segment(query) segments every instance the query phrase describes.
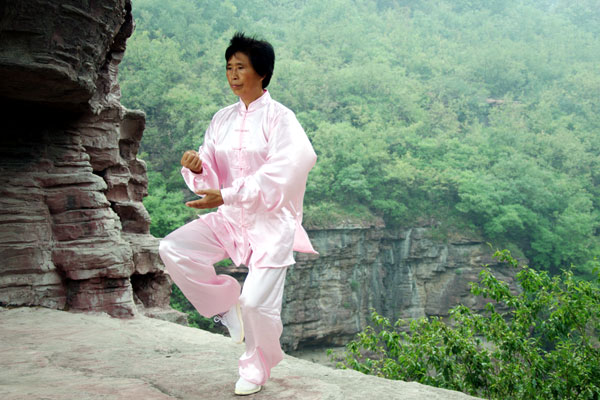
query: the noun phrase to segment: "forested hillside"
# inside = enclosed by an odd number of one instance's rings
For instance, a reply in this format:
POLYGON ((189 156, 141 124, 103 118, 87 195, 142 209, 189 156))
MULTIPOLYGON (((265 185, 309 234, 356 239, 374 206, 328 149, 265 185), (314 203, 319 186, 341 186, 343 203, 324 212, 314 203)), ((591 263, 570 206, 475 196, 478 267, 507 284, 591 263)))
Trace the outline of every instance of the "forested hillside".
POLYGON ((575 264, 580 275, 591 274, 593 256, 600 251, 600 12, 597 0, 371 0, 223 1, 179 0, 133 0, 133 11, 137 25, 119 72, 124 105, 147 112, 147 122, 141 152, 149 167, 150 194, 145 203, 153 218, 152 233, 161 237, 195 215, 182 204, 188 193, 179 174, 181 152, 198 147, 213 113, 236 100, 226 82, 224 51, 232 34, 238 30, 264 38, 274 45, 277 57, 274 76, 269 89, 274 98, 295 111, 320 157, 309 178, 305 203, 307 224, 333 223, 341 219, 367 219, 380 214, 389 225, 439 220, 441 235, 463 230, 480 234, 496 246, 521 250, 533 266, 554 269, 575 264))

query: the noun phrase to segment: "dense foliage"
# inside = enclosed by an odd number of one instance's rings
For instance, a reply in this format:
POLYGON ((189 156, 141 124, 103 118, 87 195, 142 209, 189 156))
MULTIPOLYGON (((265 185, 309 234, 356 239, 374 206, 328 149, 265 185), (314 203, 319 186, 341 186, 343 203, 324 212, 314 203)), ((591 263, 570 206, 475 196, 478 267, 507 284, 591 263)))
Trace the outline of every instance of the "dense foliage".
MULTIPOLYGON (((185 188, 179 174, 179 158, 184 149, 197 148, 214 111, 235 101, 224 76, 224 50, 233 32, 239 29, 265 38, 275 45, 277 61, 270 89, 273 97, 294 110, 311 139, 320 159, 309 178, 306 200, 307 223, 330 223, 342 218, 366 218, 381 214, 388 224, 410 224, 421 218, 440 220, 446 228, 475 231, 499 246, 520 249, 534 266, 554 269, 591 259, 599 251, 600 163, 600 9, 595 0, 420 0, 334 0, 330 1, 232 0, 132 0, 137 28, 129 43, 120 74, 124 105, 147 112, 147 126, 142 144, 142 156, 150 165, 150 195, 146 204, 155 222, 151 231, 159 237, 194 214, 177 205, 185 188)), ((591 274, 589 263, 576 272, 591 274)))
POLYGON ((500 259, 518 268, 517 279, 523 289, 521 294, 512 294, 506 283, 497 280, 488 269, 482 270, 479 283, 472 285, 472 293, 490 300, 483 314, 478 314, 464 306, 457 306, 450 311, 450 322, 446 323, 437 318, 415 320, 410 323, 408 332, 406 323, 399 321, 392 325, 388 319, 373 312, 374 327, 368 327, 346 346, 345 358, 340 366, 387 378, 418 382, 460 391, 490 399, 598 399, 600 395, 600 346, 597 340, 600 329, 600 289, 588 282, 574 280, 571 271, 564 271, 561 276, 550 277, 547 272, 538 272, 526 266, 519 267, 507 250, 495 253, 500 259), (500 314, 499 308, 508 310, 500 314))

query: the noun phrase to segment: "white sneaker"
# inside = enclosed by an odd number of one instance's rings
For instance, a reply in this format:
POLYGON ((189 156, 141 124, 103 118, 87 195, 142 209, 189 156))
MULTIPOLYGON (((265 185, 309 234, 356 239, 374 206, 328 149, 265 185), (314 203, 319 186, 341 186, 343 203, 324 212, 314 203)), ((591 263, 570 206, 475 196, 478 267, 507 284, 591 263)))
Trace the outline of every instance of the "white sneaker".
POLYGON ((248 395, 259 392, 262 388, 262 386, 247 381, 241 377, 240 377, 235 386, 235 394, 238 395, 248 395))
POLYGON ((235 343, 242 343, 244 339, 244 331, 243 322, 240 305, 238 303, 231 307, 229 311, 222 315, 215 316, 215 322, 220 322, 227 327, 229 332, 230 336, 235 343))

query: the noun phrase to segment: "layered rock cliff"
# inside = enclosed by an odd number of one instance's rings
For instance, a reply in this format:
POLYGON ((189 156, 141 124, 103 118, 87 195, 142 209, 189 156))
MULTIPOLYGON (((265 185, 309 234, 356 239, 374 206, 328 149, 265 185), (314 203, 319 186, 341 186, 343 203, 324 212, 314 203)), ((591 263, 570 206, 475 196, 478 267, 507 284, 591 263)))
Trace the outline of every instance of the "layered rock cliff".
POLYGON ((435 227, 424 227, 388 229, 379 221, 370 226, 341 227, 334 229, 309 230, 309 234, 320 256, 296 254, 297 264, 288 270, 282 316, 284 323, 282 343, 288 351, 308 346, 321 346, 344 345, 369 324, 371 308, 392 320, 434 316, 446 317, 450 308, 461 303, 479 310, 483 309, 484 301, 471 295, 469 283, 477 280, 480 271, 486 263, 499 278, 510 283, 513 290, 517 290, 514 280, 514 271, 492 259, 492 249, 480 239, 463 237, 451 239, 434 239, 435 227))
POLYGON ((130 0, 103 0, 94 2, 43 0, 8 0, 0 3, 0 104, 3 127, 0 139, 0 305, 41 305, 52 308, 88 311, 103 311, 118 317, 132 316, 138 308, 152 314, 167 309, 171 283, 157 255, 157 240, 149 234, 150 219, 141 202, 147 191, 146 165, 136 155, 145 125, 143 112, 127 110, 120 105, 120 91, 117 81, 118 65, 124 55, 126 40, 134 30, 130 0))

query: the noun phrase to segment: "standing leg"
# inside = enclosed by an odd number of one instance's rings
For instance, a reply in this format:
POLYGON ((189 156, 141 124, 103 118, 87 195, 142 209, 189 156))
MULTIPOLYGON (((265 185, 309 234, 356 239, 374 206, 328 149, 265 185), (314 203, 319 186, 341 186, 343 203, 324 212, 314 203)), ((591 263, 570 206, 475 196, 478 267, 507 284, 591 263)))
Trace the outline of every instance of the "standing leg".
POLYGON ((280 316, 282 303, 283 292, 287 267, 281 268, 258 268, 250 266, 247 278, 244 283, 242 294, 240 298, 246 337, 246 350, 239 360, 239 375, 247 381, 257 385, 263 385, 270 376, 270 370, 284 358, 279 341, 283 328, 280 316))
POLYGON ((228 275, 217 275, 214 268, 213 264, 229 256, 218 238, 207 224, 200 219, 196 219, 176 230, 160 241, 159 253, 171 277, 186 297, 203 317, 210 317, 219 313, 224 313, 237 303, 240 293, 240 286, 236 279, 228 275))

